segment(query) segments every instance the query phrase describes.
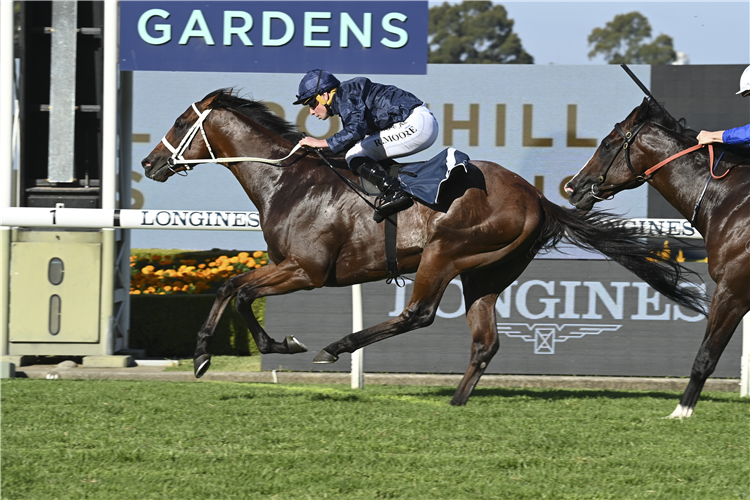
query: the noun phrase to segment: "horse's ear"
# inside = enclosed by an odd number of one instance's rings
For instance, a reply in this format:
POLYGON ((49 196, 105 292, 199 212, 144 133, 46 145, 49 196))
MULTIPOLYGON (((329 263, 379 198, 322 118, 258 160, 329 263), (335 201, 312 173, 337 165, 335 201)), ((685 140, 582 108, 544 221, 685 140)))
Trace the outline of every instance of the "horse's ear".
POLYGON ((218 92, 217 94, 210 97, 204 101, 204 109, 212 109, 217 106, 214 105, 220 103, 220 97, 224 95, 223 92, 218 92))
POLYGON ((649 114, 650 108, 650 100, 648 97, 644 97, 642 104, 638 107, 634 117, 637 122, 640 122, 646 119, 649 114))

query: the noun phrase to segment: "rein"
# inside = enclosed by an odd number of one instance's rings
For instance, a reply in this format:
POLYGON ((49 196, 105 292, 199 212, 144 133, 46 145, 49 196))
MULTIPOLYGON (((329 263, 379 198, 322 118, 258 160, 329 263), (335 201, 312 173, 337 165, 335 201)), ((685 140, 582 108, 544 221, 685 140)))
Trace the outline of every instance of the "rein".
MULTIPOLYGON (((187 171, 192 170, 192 165, 204 163, 209 159, 185 160, 183 156, 195 136, 200 131, 211 157, 211 161, 215 163, 250 162, 258 162, 272 164, 278 164, 287 160, 302 147, 297 143, 286 157, 278 159, 269 159, 253 157, 235 157, 217 158, 214 154, 207 137, 203 124, 210 113, 214 109, 210 108, 202 112, 199 111, 194 102, 192 108, 198 117, 176 148, 170 144, 165 135, 161 141, 170 151, 172 155, 168 160, 169 169, 174 173, 183 176, 188 176, 187 172, 174 170, 173 166, 185 165, 187 171)), ((368 205, 377 212, 378 208, 364 196, 365 191, 334 168, 328 160, 319 149, 315 148, 317 154, 334 173, 352 189, 368 205)), ((389 221, 396 225, 395 221, 389 217, 389 221)))
POLYGON ((302 147, 298 143, 286 157, 278 159, 271 159, 252 157, 225 157, 217 158, 214 154, 206 134, 203 124, 210 113, 214 109, 210 108, 200 112, 194 102, 192 106, 198 117, 176 148, 171 145, 164 135, 161 142, 171 151, 172 155, 168 160, 169 168, 174 173, 185 176, 188 174, 172 169, 177 165, 185 165, 187 171, 192 170, 192 165, 204 163, 209 159, 189 160, 185 160, 183 156, 200 129, 203 138, 211 157, 212 162, 217 163, 250 162, 259 162, 273 164, 278 164, 288 159, 302 147))
MULTIPOLYGON (((364 196, 368 193, 355 183, 346 177, 334 167, 331 164, 321 151, 321 150, 315 147, 315 151, 318 155, 333 172, 345 183, 368 205, 375 211, 379 211, 377 207, 364 196)), ((386 218, 396 226, 396 222, 390 217, 386 218)))

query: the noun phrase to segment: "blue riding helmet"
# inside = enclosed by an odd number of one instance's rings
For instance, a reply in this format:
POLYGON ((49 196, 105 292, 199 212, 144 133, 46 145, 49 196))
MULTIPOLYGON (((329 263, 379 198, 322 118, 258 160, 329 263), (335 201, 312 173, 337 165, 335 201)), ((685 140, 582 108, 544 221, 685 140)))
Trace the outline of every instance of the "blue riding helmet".
POLYGON ((338 87, 340 84, 339 80, 332 74, 324 70, 316 69, 307 72, 300 82, 297 99, 292 105, 302 104, 307 105, 310 100, 323 93, 338 87))

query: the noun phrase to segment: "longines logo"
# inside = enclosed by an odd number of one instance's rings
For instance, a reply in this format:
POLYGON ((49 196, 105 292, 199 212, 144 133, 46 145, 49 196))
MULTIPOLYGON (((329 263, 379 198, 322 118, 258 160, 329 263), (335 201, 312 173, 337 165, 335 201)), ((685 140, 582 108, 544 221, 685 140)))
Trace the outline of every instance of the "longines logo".
POLYGON ((600 324, 562 324, 542 323, 538 324, 516 323, 497 323, 497 331, 511 338, 520 338, 526 342, 534 342, 534 354, 555 354, 555 345, 571 339, 579 339, 587 335, 598 335, 604 332, 618 331, 622 325, 600 324))
MULTIPOLYGON (((636 321, 676 321, 695 322, 706 320, 703 315, 684 310, 666 299, 644 282, 616 281, 592 281, 546 280, 531 279, 524 281, 515 281, 501 293, 496 302, 496 313, 498 318, 524 320, 614 320, 619 322, 636 321)), ((437 313, 437 317, 449 319, 465 316, 462 282, 455 278, 446 291, 437 313)), ((407 290, 411 285, 395 288, 395 306, 388 316, 395 317, 403 311, 406 304, 407 290)), ((706 291, 706 284, 691 284, 687 286, 694 286, 706 291)))
MULTIPOLYGON (((693 323, 705 320, 704 316, 685 310, 667 300, 651 288, 647 283, 627 281, 586 281, 529 279, 524 281, 516 281, 499 295, 496 305, 497 330, 499 334, 534 344, 534 354, 555 354, 556 344, 593 335, 621 330, 625 333, 642 327, 644 322, 664 322, 693 323)), ((465 316, 465 306, 461 281, 456 278, 446 290, 437 313, 438 318, 463 320, 465 316)), ((388 314, 394 318, 403 311, 408 293, 407 287, 395 289, 395 308, 388 314)), ((705 284, 689 284, 700 288, 705 292, 705 284)))

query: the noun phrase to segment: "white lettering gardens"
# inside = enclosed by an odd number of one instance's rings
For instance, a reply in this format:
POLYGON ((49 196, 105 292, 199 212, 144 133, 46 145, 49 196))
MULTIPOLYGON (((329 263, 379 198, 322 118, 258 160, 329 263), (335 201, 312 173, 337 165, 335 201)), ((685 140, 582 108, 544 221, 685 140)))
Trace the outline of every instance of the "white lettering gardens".
POLYGON ((194 9, 184 26, 173 25, 169 20, 170 12, 156 8, 145 11, 140 17, 137 24, 138 36, 149 45, 164 45, 177 38, 179 45, 185 45, 193 39, 199 39, 209 46, 216 45, 217 40, 224 46, 241 45, 252 47, 258 42, 265 47, 277 47, 289 44, 297 34, 301 34, 303 47, 330 47, 336 44, 343 49, 356 42, 366 49, 373 46, 373 25, 376 21, 387 35, 374 42, 393 50, 404 47, 409 39, 408 32, 400 26, 407 20, 407 16, 397 12, 386 13, 379 19, 373 19, 372 13, 364 13, 356 19, 347 12, 340 12, 336 23, 332 12, 304 12, 304 21, 298 26, 289 14, 281 11, 263 11, 261 15, 256 17, 245 11, 229 10, 223 12, 223 22, 220 33, 215 33, 219 28, 210 26, 202 10, 194 9), (338 29, 335 34, 332 28, 336 24, 338 29))

